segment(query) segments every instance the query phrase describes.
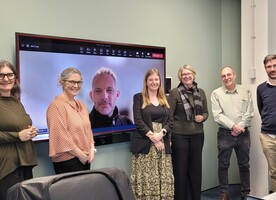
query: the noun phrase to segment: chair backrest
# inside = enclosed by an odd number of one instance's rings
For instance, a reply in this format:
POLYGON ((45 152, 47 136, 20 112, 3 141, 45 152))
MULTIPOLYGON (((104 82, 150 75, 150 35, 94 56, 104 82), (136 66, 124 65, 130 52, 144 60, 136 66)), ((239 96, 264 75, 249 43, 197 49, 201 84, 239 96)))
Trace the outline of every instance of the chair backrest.
POLYGON ((62 199, 71 200, 131 200, 135 200, 135 197, 130 185, 128 177, 122 169, 114 168, 107 168, 103 169, 68 173, 52 176, 36 178, 19 183, 9 189, 7 197, 7 200, 25 199, 40 200, 64 200, 62 199))

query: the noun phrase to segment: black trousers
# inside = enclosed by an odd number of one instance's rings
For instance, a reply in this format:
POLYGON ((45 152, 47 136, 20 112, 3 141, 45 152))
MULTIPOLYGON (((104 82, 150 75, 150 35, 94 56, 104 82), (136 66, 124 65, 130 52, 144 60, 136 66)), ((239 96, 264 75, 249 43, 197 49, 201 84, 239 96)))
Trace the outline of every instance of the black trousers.
POLYGON ((18 168, 14 171, 6 176, 2 179, 0 181, 0 200, 5 200, 6 198, 7 193, 8 189, 17 183, 21 182, 25 180, 33 178, 33 175, 32 170, 33 166, 24 166, 18 168))
POLYGON ((56 174, 66 173, 69 172, 73 172, 85 170, 89 170, 90 168, 90 164, 85 164, 85 165, 81 163, 77 157, 76 157, 69 160, 60 162, 53 162, 54 169, 56 174))
POLYGON ((203 133, 199 134, 191 135, 180 136, 182 135, 172 136, 172 159, 173 169, 175 181, 175 196, 174 200, 200 200, 201 198, 202 171, 202 152, 204 141, 204 134, 203 133))

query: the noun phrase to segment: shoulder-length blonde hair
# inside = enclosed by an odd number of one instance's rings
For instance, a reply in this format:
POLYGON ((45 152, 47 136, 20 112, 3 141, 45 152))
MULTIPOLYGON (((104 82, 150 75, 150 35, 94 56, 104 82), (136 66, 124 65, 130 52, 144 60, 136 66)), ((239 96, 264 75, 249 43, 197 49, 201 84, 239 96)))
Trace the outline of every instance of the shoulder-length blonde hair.
POLYGON ((58 85, 62 87, 64 90, 64 81, 68 80, 69 77, 73 74, 79 74, 82 80, 82 75, 80 71, 77 68, 71 67, 68 68, 64 69, 58 78, 58 85))
POLYGON ((195 79, 196 73, 196 72, 192 66, 187 64, 183 65, 183 66, 179 68, 178 73, 178 78, 181 83, 182 77, 182 72, 184 69, 189 70, 192 74, 194 79, 195 79))
POLYGON ((142 94, 143 100, 142 109, 143 109, 147 106, 151 104, 149 97, 147 82, 147 80, 149 76, 154 74, 158 75, 160 82, 160 87, 158 89, 157 93, 157 97, 159 101, 160 105, 165 106, 168 108, 170 108, 170 107, 167 100, 162 84, 160 73, 157 68, 153 68, 149 70, 148 70, 144 78, 143 85, 142 94))

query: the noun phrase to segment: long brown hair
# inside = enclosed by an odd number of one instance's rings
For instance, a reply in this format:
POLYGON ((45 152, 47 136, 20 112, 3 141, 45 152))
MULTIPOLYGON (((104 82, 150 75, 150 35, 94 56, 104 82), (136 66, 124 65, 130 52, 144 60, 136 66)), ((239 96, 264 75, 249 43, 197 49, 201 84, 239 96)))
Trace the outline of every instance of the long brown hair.
POLYGON ((151 104, 149 97, 148 89, 147 84, 147 80, 149 76, 154 74, 158 75, 160 82, 160 87, 158 89, 157 93, 157 97, 159 101, 160 105, 165 106, 168 108, 170 108, 162 85, 160 73, 157 68, 153 68, 149 70, 148 70, 144 78, 143 85, 142 94, 143 100, 142 109, 143 109, 147 106, 151 104))
POLYGON ((5 60, 0 60, 0 69, 1 69, 5 67, 6 67, 10 68, 15 75, 14 85, 12 89, 11 90, 11 96, 13 96, 17 98, 19 98, 21 91, 20 86, 18 80, 17 72, 15 67, 9 62, 5 60))

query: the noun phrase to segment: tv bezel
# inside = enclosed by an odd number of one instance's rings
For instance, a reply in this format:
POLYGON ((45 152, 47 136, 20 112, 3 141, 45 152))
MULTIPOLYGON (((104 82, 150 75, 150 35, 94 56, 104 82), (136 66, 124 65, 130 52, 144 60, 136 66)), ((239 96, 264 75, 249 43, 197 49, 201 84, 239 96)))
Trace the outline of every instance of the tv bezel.
MULTIPOLYGON (((91 44, 106 47, 114 46, 119 47, 123 47, 129 49, 142 49, 150 51, 158 52, 162 52, 164 57, 162 58, 164 61, 164 72, 163 70, 164 77, 162 77, 162 82, 165 89, 166 66, 166 47, 135 44, 118 42, 103 41, 99 40, 95 40, 76 38, 60 36, 56 36, 40 34, 38 34, 17 32, 15 33, 16 41, 16 61, 18 73, 18 79, 20 83, 20 55, 19 56, 20 50, 20 37, 29 37, 33 38, 42 39, 56 40, 65 42, 76 43, 80 44, 81 43, 86 44, 84 45, 91 44)), ((131 129, 114 130, 106 132, 103 131, 99 133, 94 134, 94 138, 96 142, 96 145, 100 145, 113 143, 129 141, 131 131, 135 131, 135 127, 129 128, 131 129), (125 136, 121 135, 124 134, 125 136)), ((34 140, 35 142, 39 142, 48 141, 48 137, 47 139, 34 140)), ((66 53, 72 53, 71 51, 66 53)))

